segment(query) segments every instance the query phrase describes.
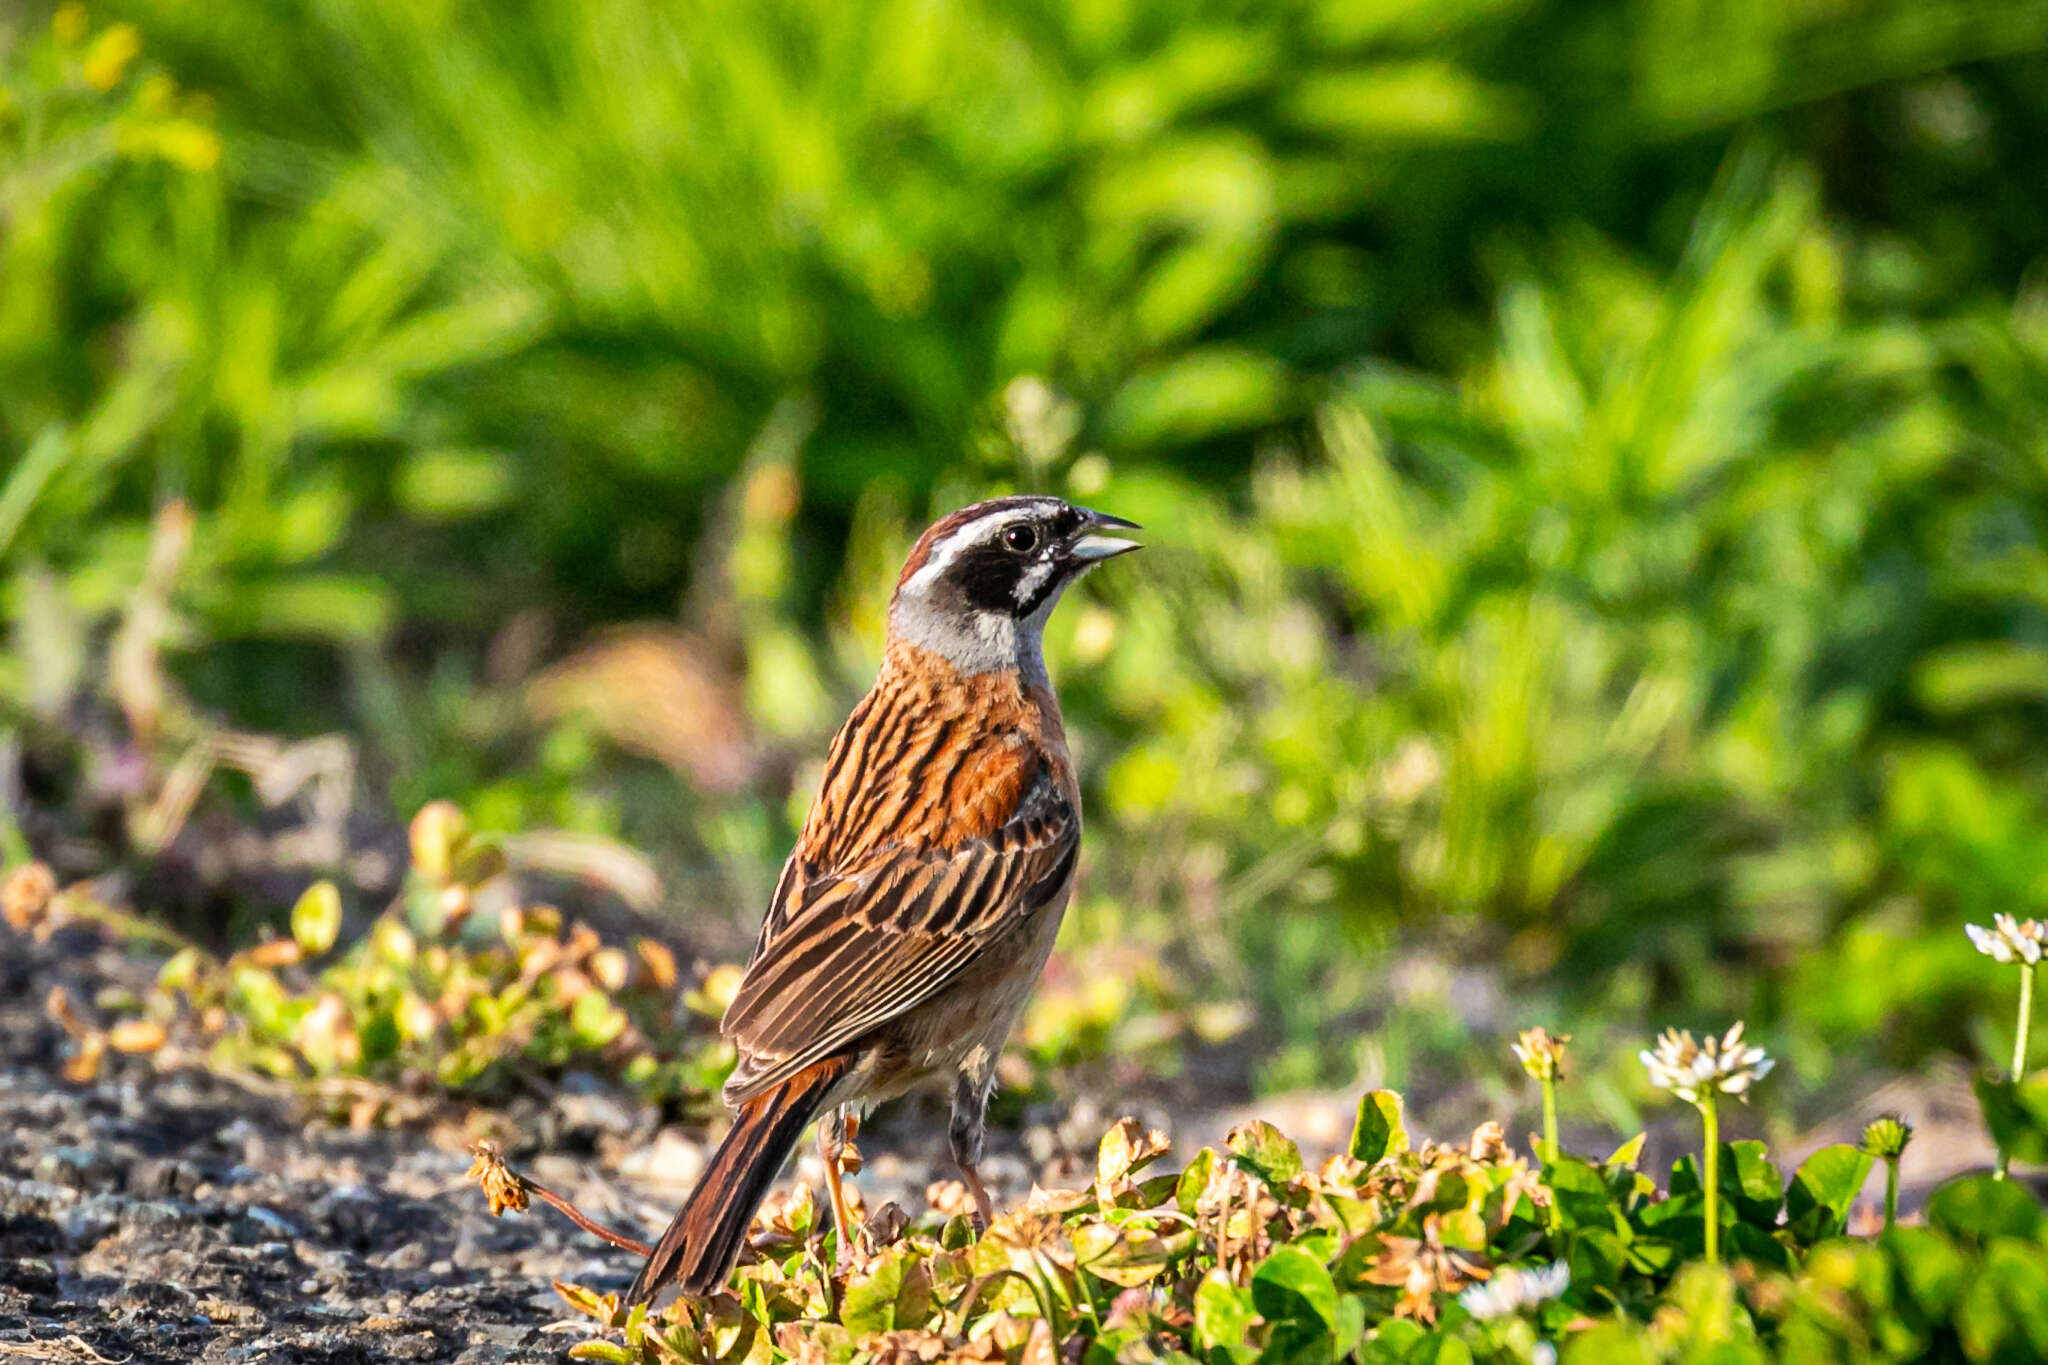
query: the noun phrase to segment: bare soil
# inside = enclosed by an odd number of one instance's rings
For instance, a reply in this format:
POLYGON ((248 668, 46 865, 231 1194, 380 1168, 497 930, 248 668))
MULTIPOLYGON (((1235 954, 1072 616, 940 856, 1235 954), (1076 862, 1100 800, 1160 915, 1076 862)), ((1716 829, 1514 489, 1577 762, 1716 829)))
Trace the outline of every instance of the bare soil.
MULTIPOLYGON (((702 1165, 703 1132, 661 1128, 653 1111, 582 1076, 545 1086, 503 1109, 401 1131, 356 1131, 309 1119, 298 1104, 193 1066, 166 1068, 155 1058, 112 1056, 90 1084, 62 1079, 68 1037, 43 1008, 53 985, 89 1002, 105 989, 139 989, 155 966, 72 929, 41 945, 0 930, 0 1361, 469 1362, 555 1361, 588 1331, 552 1289, 557 1279, 605 1290, 626 1287, 638 1261, 541 1206, 494 1220, 466 1174, 465 1131, 500 1134, 510 1161, 607 1225, 651 1241, 702 1165)), ((914 1111, 862 1139, 869 1165, 858 1181, 872 1207, 889 1198, 921 1212, 927 1185, 942 1178, 943 1119, 914 1111)), ((1058 1126, 1042 1122, 993 1136, 986 1172, 999 1195, 1022 1196, 1032 1179, 1075 1166, 1058 1126)), ((1084 1111, 1071 1120, 1091 1157, 1100 1119, 1084 1111)), ((821 1188, 815 1156, 806 1155, 796 1174, 821 1188)))

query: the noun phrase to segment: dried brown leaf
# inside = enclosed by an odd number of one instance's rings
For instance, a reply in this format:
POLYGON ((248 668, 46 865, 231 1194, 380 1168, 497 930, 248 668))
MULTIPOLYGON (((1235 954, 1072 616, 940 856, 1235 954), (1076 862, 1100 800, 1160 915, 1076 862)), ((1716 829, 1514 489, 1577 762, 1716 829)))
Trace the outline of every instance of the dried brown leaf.
POLYGON ((45 1002, 45 1013, 67 1033, 74 1038, 83 1039, 95 1031, 83 1017, 69 993, 62 985, 54 985, 48 993, 45 1002))
POLYGON ((63 1077, 74 1084, 88 1084, 96 1079, 105 1054, 107 1041, 105 1035, 95 1032, 80 1038, 78 1050, 63 1068, 63 1077))
POLYGON ((43 862, 31 861, 12 868, 0 884, 0 914, 14 931, 24 933, 35 927, 47 914, 57 891, 57 881, 51 869, 43 862))
POLYGON ((164 1047, 168 1039, 167 1031, 162 1023, 149 1019, 129 1019, 115 1023, 108 1032, 108 1041, 115 1050, 125 1053, 136 1054, 154 1053, 164 1047))
POLYGON ((527 1191, 521 1178, 505 1164, 501 1149, 497 1143, 487 1139, 478 1141, 471 1148, 474 1160, 465 1178, 477 1183, 483 1191, 491 1214, 498 1217, 507 1209, 525 1212, 529 1204, 527 1191))
POLYGON ((635 950, 646 973, 649 982, 654 989, 664 992, 673 991, 678 979, 677 965, 673 952, 661 942, 647 938, 636 940, 635 950))

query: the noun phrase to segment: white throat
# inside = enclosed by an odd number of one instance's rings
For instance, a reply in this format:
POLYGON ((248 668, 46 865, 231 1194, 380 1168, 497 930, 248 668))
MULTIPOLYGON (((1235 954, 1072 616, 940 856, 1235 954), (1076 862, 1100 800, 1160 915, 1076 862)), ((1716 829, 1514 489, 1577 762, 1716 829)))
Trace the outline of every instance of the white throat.
POLYGON ((965 675, 1015 669, 1027 683, 1048 684, 1042 641, 1043 627, 1066 588, 1064 582, 1055 588, 1030 616, 1020 619, 1005 613, 989 611, 962 612, 936 609, 924 600, 924 594, 906 589, 891 606, 889 623, 892 636, 941 655, 965 675))

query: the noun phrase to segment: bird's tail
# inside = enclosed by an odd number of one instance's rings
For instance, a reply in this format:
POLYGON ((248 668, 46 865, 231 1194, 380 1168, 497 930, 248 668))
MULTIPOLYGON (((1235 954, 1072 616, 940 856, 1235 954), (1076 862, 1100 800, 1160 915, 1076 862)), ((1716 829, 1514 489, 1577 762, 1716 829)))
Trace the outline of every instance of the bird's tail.
POLYGON ((624 1300, 626 1308, 650 1300, 673 1280, 687 1295, 704 1296, 719 1290, 736 1259, 755 1213, 779 1171, 834 1086, 851 1068, 851 1058, 831 1057, 809 1066, 774 1088, 745 1101, 699 1181, 658 1242, 624 1300))

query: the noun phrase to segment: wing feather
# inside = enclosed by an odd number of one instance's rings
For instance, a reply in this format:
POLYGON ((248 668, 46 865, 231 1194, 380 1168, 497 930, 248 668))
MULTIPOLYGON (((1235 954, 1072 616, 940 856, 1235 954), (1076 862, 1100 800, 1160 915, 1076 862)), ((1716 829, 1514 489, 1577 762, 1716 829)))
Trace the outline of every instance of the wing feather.
POLYGON ((723 1030, 739 1049, 741 1062, 725 1089, 728 1102, 743 1101, 931 998, 981 953, 1052 901, 1072 875, 1079 839, 1079 815, 1047 767, 1033 760, 1031 775, 1004 818, 986 833, 946 847, 883 845, 861 865, 822 873, 806 870, 795 856, 785 871, 746 977, 725 1015, 723 1030))

